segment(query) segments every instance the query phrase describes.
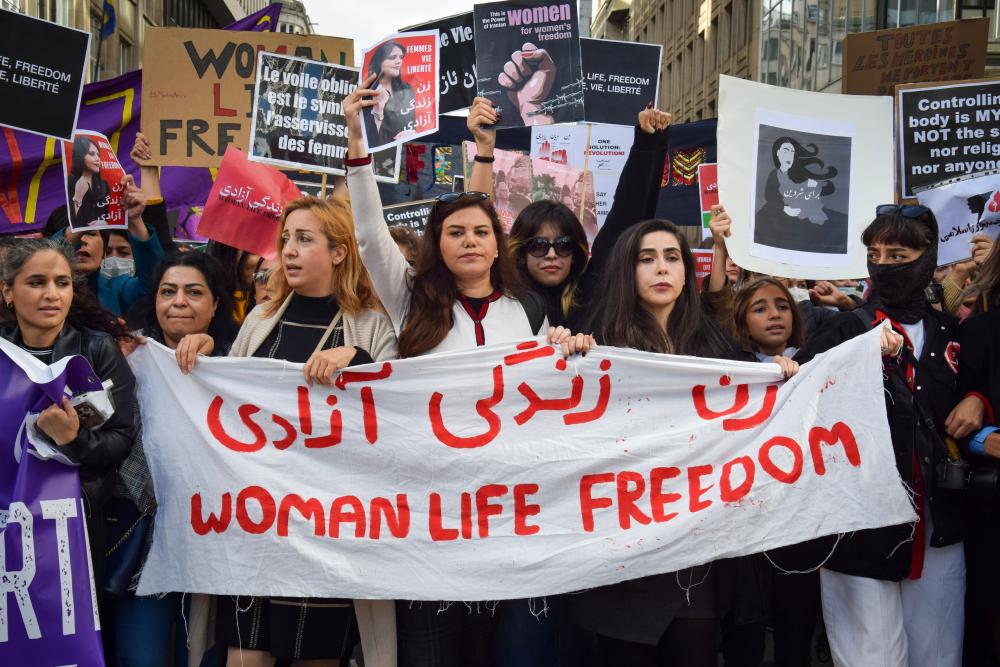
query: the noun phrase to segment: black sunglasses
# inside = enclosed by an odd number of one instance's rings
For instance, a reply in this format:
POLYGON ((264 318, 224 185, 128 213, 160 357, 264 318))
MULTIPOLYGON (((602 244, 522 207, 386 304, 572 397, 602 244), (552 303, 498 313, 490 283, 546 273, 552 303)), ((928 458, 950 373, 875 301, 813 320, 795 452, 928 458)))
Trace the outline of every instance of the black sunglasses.
POLYGON ((449 192, 441 194, 435 198, 436 201, 446 203, 452 203, 457 201, 466 196, 474 197, 480 201, 488 200, 490 196, 486 193, 477 191, 466 191, 464 192, 449 192))
POLYGON ((261 286, 266 286, 268 282, 271 271, 270 269, 266 269, 268 270, 255 271, 253 275, 253 279, 255 283, 261 286))
POLYGON ((534 237, 525 242, 524 246, 526 253, 534 257, 539 258, 545 257, 548 253, 550 248, 554 249, 556 255, 563 257, 567 257, 573 254, 575 245, 572 239, 567 236, 561 236, 554 241, 550 241, 541 237, 534 237))
POLYGON ((928 207, 917 205, 907 205, 885 204, 876 207, 876 215, 879 216, 897 214, 897 213, 907 218, 913 219, 917 219, 931 212, 928 207))

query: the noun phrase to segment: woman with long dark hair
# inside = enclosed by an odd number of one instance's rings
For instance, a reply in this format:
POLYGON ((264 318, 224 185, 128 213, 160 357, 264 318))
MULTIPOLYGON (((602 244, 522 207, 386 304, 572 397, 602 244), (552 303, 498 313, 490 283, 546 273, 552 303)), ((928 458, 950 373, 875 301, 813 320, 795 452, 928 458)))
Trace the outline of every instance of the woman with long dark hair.
POLYGON ((91 139, 85 136, 77 136, 73 143, 71 170, 68 179, 68 192, 72 193, 71 202, 71 217, 74 227, 86 226, 95 221, 100 215, 98 204, 105 203, 110 193, 110 188, 100 175, 101 166, 100 149, 91 139))
MULTIPOLYGON (((602 274, 602 289, 596 293, 587 313, 586 331, 590 329, 599 344, 660 353, 745 360, 748 356, 714 319, 704 312, 695 275, 695 263, 685 238, 672 222, 654 219, 633 225, 618 239, 602 274)), ((732 605, 738 563, 734 559, 705 564, 679 572, 648 577, 638 580, 589 590, 570 597, 576 622, 597 634, 604 665, 624 666, 684 665, 691 667, 716 665, 721 623, 732 605)), ((789 376, 797 371, 797 364, 781 356, 773 358, 789 376)))
POLYGON ((381 146, 415 133, 416 117, 414 105, 415 97, 411 86, 401 78, 401 70, 406 51, 405 46, 395 41, 388 41, 379 46, 372 57, 366 75, 376 77, 378 95, 370 113, 365 113, 366 131, 369 143, 374 146, 381 146))
MULTIPOLYGON (((567 330, 548 328, 543 302, 538 296, 526 291, 505 242, 503 229, 487 194, 481 192, 451 193, 439 197, 430 210, 414 268, 404 259, 385 224, 373 169, 361 136, 360 110, 375 105, 375 75, 371 75, 345 101, 349 140, 347 176, 361 256, 372 278, 372 284, 399 335, 400 358, 412 357, 432 353, 461 350, 497 343, 522 341, 547 332, 549 340, 562 345, 564 355, 588 348, 584 335, 572 338, 567 330)), ((467 614, 465 605, 452 605, 440 613, 438 604, 398 601, 396 609, 400 665, 476 666, 489 664, 489 640, 493 621, 487 613, 467 614)))
MULTIPOLYGON (((0 334, 47 365, 69 356, 80 355, 87 359, 99 379, 114 383, 110 390, 115 413, 98 428, 87 428, 68 399, 49 407, 39 414, 36 427, 55 444, 61 453, 79 466, 81 488, 88 511, 86 519, 95 582, 103 582, 106 549, 105 506, 115 490, 116 467, 129 453, 135 436, 134 417, 135 380, 121 353, 116 339, 129 339, 129 334, 117 319, 99 306, 84 284, 76 281, 71 250, 64 243, 50 239, 23 239, 5 253, 0 273, 3 301, 14 314, 16 320, 0 324, 0 334)), ((95 587, 102 598, 102 585, 95 587)))
MULTIPOLYGON (((589 258, 587 236, 576 214, 564 204, 546 200, 529 203, 515 219, 509 234, 509 248, 527 284, 544 298, 550 324, 566 324, 571 318, 578 319, 590 297, 615 242, 630 225, 653 215, 660 189, 660 176, 666 156, 670 114, 648 106, 638 114, 634 140, 616 191, 614 202, 604 224, 594 239, 589 258)), ((473 190, 493 195, 494 177, 492 162, 496 133, 489 128, 499 119, 490 102, 484 98, 475 98, 466 125, 475 139, 477 152, 468 186, 473 190)), ((496 172, 496 201, 501 205, 508 194, 503 172, 496 172)), ((569 201, 573 201, 571 192, 567 190, 569 201)))

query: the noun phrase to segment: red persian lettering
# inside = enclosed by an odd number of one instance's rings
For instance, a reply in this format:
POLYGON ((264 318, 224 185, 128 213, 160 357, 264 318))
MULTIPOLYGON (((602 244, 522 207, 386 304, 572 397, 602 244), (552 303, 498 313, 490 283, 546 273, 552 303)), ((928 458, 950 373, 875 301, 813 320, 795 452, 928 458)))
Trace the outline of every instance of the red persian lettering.
POLYGON ((252 433, 254 437, 254 442, 242 442, 229 435, 222 426, 220 415, 223 402, 222 396, 216 396, 210 405, 207 415, 207 425, 214 438, 221 444, 229 449, 238 452, 246 453, 258 451, 264 447, 267 439, 263 429, 250 418, 261 410, 258 406, 251 405, 242 405, 238 410, 238 414, 242 422, 252 433))
POLYGON ((501 419, 493 409, 503 398, 504 392, 503 367, 499 365, 493 368, 493 391, 490 397, 479 399, 476 403, 476 413, 487 422, 488 429, 481 434, 472 436, 458 436, 449 431, 444 424, 441 410, 441 406, 444 396, 439 392, 434 392, 431 397, 429 405, 429 414, 434 434, 438 440, 447 446, 455 448, 474 448, 481 447, 492 442, 501 431, 501 419))
MULTIPOLYGON (((735 414, 746 408, 749 403, 749 384, 743 384, 737 385, 733 404, 728 408, 718 411, 708 408, 705 385, 697 385, 692 388, 692 397, 696 411, 700 418, 709 421, 735 414)), ((775 405, 777 393, 777 386, 771 385, 766 388, 763 402, 761 408, 755 413, 747 417, 727 419, 723 420, 723 429, 727 431, 737 431, 749 429, 761 424, 770 417, 775 405)), ((720 377, 719 384, 724 387, 729 386, 731 379, 728 375, 720 377)))

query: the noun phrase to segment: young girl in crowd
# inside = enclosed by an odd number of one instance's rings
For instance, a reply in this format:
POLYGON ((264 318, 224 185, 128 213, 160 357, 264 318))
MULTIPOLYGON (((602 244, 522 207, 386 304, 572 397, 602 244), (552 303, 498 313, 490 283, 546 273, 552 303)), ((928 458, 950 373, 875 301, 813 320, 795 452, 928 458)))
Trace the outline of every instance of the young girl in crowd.
MULTIPOLYGON (((564 355, 586 349, 585 336, 572 337, 564 328, 549 329, 541 299, 525 291, 506 245, 501 224, 486 194, 481 192, 453 193, 439 197, 430 211, 414 267, 409 267, 384 222, 377 186, 361 134, 360 109, 375 106, 372 75, 345 102, 349 136, 348 182, 361 256, 369 270, 375 288, 398 334, 401 358, 529 339, 547 331, 549 341, 562 344, 564 355)), ((396 606, 400 665, 476 666, 488 664, 492 618, 487 614, 467 614, 465 606, 457 603, 442 611, 437 603, 399 602, 396 606)), ((478 166, 491 159, 492 152, 479 156, 478 166)), ((483 123, 496 121, 491 108, 483 123)))
MULTIPOLYGON (((734 340, 704 311, 696 282, 694 260, 685 238, 670 221, 651 220, 633 225, 616 243, 603 275, 603 285, 589 311, 588 327, 599 344, 670 354, 733 359, 747 359, 734 340)), ((666 665, 681 664, 692 667, 716 665, 721 621, 732 605, 736 562, 721 561, 681 571, 590 590, 570 597, 577 623, 597 633, 604 664, 621 666, 666 665), (700 582, 685 590, 679 582, 700 582)), ((797 364, 778 355, 773 359, 788 376, 797 371, 797 364)))
MULTIPOLYGON (((88 510, 86 520, 95 582, 102 582, 105 568, 105 505, 114 493, 117 466, 129 454, 134 438, 134 377, 119 349, 116 338, 129 338, 127 330, 99 306, 83 285, 77 285, 71 250, 64 243, 51 239, 23 239, 6 252, 0 271, 0 287, 5 305, 14 313, 15 319, 0 325, 0 334, 47 365, 72 355, 81 355, 89 362, 100 380, 114 382, 110 391, 115 412, 100 428, 93 429, 82 426, 77 412, 67 399, 42 411, 37 420, 37 428, 57 446, 60 452, 78 465, 83 496, 88 510)), ((98 596, 102 598, 102 585, 96 585, 98 596)))
POLYGON ((737 338, 743 349, 754 354, 759 361, 770 361, 776 356, 793 357, 804 342, 804 327, 801 315, 791 294, 783 282, 772 277, 762 277, 752 282, 735 295, 734 308, 734 320, 737 338))
MULTIPOLYGON (((335 375, 344 367, 396 358, 396 340, 391 321, 376 310, 377 300, 360 257, 351 221, 351 209, 345 201, 304 197, 286 205, 276 246, 282 267, 271 274, 269 281, 272 299, 248 313, 229 356, 270 358, 305 364, 303 374, 306 382, 332 385, 335 375)), ((391 602, 338 599, 233 598, 221 597, 218 604, 217 625, 220 640, 229 646, 228 666, 272 665, 275 658, 326 661, 312 664, 346 665, 360 630, 367 665, 394 665, 394 616, 391 602)), ((354 210, 360 210, 355 198, 354 210)))
MULTIPOLYGON (((959 348, 958 322, 955 318, 932 308, 924 296, 937 264, 937 220, 925 206, 878 206, 875 219, 863 232, 862 241, 867 248, 871 291, 869 302, 851 311, 837 314, 811 335, 795 358, 801 363, 876 326, 882 327, 883 372, 890 434, 900 478, 911 490, 920 522, 841 535, 820 572, 823 616, 835 664, 957 667, 961 664, 965 589, 965 560, 961 542, 966 518, 962 494, 939 486, 938 466, 958 456, 946 443, 945 422, 956 401, 955 380, 959 348)), ((829 538, 817 552, 830 553, 835 540, 829 538)))
MULTIPOLYGON (((228 353, 235 330, 232 320, 230 294, 223 289, 222 268, 212 257, 200 252, 170 254, 159 262, 154 277, 156 290, 152 298, 147 301, 141 315, 143 326, 135 339, 136 343, 144 342, 142 335, 174 350, 182 371, 190 368, 197 353, 223 357, 228 353)), ((181 611, 182 596, 176 593, 159 596, 138 596, 125 591, 113 598, 114 624, 104 629, 113 636, 114 664, 126 666, 168 667, 172 644, 177 655, 186 655, 186 629, 181 611)), ((126 503, 136 518, 154 516, 156 507, 150 474, 145 457, 140 433, 131 452, 119 469, 118 488, 114 501, 119 507, 126 503)), ((147 539, 151 539, 153 528, 151 521, 147 525, 147 539)), ((133 520, 124 522, 123 530, 134 524, 133 520)), ((126 514, 122 510, 118 521, 126 514)))

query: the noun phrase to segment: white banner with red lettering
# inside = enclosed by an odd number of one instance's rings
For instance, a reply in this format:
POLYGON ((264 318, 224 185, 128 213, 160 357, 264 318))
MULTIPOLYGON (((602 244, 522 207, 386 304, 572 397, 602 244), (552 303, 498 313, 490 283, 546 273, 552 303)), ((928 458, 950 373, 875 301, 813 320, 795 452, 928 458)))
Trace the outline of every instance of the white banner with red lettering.
POLYGON ((139 380, 145 446, 159 504, 152 549, 138 588, 141 594, 176 591, 228 594, 447 600, 510 599, 579 590, 804 541, 818 536, 909 522, 916 518, 896 470, 884 408, 878 332, 874 330, 819 357, 782 385, 777 365, 694 359, 603 347, 565 362, 553 347, 536 342, 495 346, 347 369, 331 387, 304 384, 300 365, 261 359, 201 359, 191 375, 181 375, 169 350, 150 342, 129 358, 139 380))

